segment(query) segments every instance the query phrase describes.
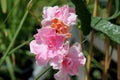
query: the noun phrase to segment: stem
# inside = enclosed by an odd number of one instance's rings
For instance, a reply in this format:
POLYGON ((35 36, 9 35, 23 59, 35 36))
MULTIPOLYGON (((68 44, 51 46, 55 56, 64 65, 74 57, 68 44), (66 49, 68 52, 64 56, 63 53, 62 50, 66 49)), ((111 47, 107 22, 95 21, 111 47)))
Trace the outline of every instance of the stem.
POLYGON ((113 46, 112 46, 109 58, 108 57, 108 61, 107 68, 109 69, 112 56, 113 52, 113 46))
POLYGON ((94 5, 93 17, 96 17, 97 15, 98 4, 98 0, 95 0, 94 5))
POLYGON ((15 54, 12 54, 11 58, 12 56, 12 64, 15 65, 16 63, 16 59, 15 54))
POLYGON ((51 69, 51 66, 48 66, 50 67, 46 67, 48 68, 42 72, 35 80, 39 80, 39 78, 43 76, 47 71, 51 69))
POLYGON ((28 43, 29 43, 30 40, 29 40, 27 41, 26 41, 15 48, 10 51, 9 52, 8 54, 10 55, 11 54, 18 49, 22 47, 28 43))
POLYGON ((83 51, 83 43, 82 45, 83 41, 82 42, 83 38, 83 36, 82 38, 83 34, 81 28, 80 30, 80 41, 81 47, 81 51, 83 51))
POLYGON ((11 42, 3 56, 0 61, 0 68, 6 58, 8 54, 14 43, 16 39, 18 34, 20 31, 25 20, 27 16, 28 12, 28 10, 27 10, 24 15, 21 21, 15 34, 11 42))
POLYGON ((90 67, 91 61, 92 61, 93 51, 92 53, 93 49, 93 45, 94 35, 94 31, 92 29, 91 38, 89 51, 89 53, 87 57, 87 65, 86 63, 87 69, 87 75, 86 80, 89 80, 90 67))
MULTIPOLYGON (((99 69, 103 69, 103 67, 93 56, 92 61, 94 65, 95 63, 95 66, 101 68, 99 69)), ((90 55, 86 52, 88 51, 83 50, 84 55, 86 56, 90 55)))
POLYGON ((107 80, 107 76, 108 68, 108 64, 109 52, 109 47, 110 45, 109 40, 106 36, 105 42, 106 46, 105 53, 105 60, 104 67, 103 76, 103 80, 107 80))
MULTIPOLYGON (((89 54, 87 58, 87 66, 86 64, 87 68, 87 73, 86 80, 89 80, 90 67, 91 61, 92 61, 93 51, 93 46, 94 36, 94 32, 95 34, 94 30, 92 30, 91 35, 91 39, 90 43, 89 54)), ((94 5, 94 9, 93 14, 94 18, 97 14, 98 2, 98 0, 95 0, 94 5)))
MULTIPOLYGON (((108 38, 106 36, 105 41, 106 46, 105 53, 105 61, 104 65, 103 78, 105 80, 107 80, 107 75, 110 64, 112 53, 111 54, 109 58, 109 50, 110 42, 108 38)), ((112 0, 109 0, 108 2, 108 6, 107 10, 108 14, 108 18, 111 14, 112 2, 112 0)), ((111 52, 112 52, 112 51, 111 50, 111 52)))
POLYGON ((111 7, 112 9, 112 4, 113 0, 108 0, 108 5, 107 12, 109 17, 111 14, 111 9, 112 11, 111 7))
POLYGON ((120 80, 120 44, 118 44, 117 49, 118 54, 118 58, 117 58, 118 60, 117 63, 118 61, 117 65, 117 69, 118 67, 117 72, 117 79, 120 80))

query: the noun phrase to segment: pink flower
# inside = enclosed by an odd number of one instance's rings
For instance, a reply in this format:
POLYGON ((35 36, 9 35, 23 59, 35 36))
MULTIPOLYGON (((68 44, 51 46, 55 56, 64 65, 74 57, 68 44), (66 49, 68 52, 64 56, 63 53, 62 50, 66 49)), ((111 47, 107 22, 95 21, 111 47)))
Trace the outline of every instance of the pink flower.
POLYGON ((65 5, 61 7, 56 6, 52 7, 44 7, 43 12, 43 18, 44 18, 42 22, 42 25, 45 26, 51 25, 51 20, 53 20, 55 18, 59 19, 61 21, 67 25, 70 26, 70 25, 74 25, 76 22, 77 14, 76 16, 74 8, 71 8, 67 5, 65 5))
POLYGON ((48 45, 49 48, 52 49, 57 49, 61 46, 63 45, 64 41, 64 36, 60 34, 57 34, 55 29, 47 27, 42 27, 44 28, 39 29, 37 34, 34 35, 35 39, 38 44, 42 43, 48 45))
POLYGON ((69 32, 70 26, 75 24, 76 22, 77 14, 76 16, 74 8, 71 8, 67 5, 65 5, 61 7, 56 6, 54 7, 44 7, 43 12, 43 19, 41 23, 42 23, 42 28, 38 30, 38 33, 34 35, 35 40, 32 40, 30 43, 30 51, 36 55, 36 60, 37 64, 41 65, 45 65, 48 64, 54 68, 52 69, 55 69, 60 70, 54 76, 56 80, 70 80, 69 75, 72 76, 77 75, 79 71, 80 66, 83 66, 85 64, 86 60, 86 59, 80 49, 80 44, 78 43, 73 44, 70 48, 69 45, 69 41, 68 41, 71 37, 71 33, 69 32))
POLYGON ((64 56, 60 66, 62 66, 58 69, 61 70, 56 74, 55 75, 56 80, 69 80, 68 77, 68 75, 74 76, 72 75, 77 75, 79 71, 79 67, 84 65, 86 61, 86 60, 81 51, 80 52, 80 47, 79 43, 75 43, 71 48, 70 46, 69 53, 67 50, 66 52, 68 52, 65 56, 64 56))
POLYGON ((39 29, 37 34, 35 36, 34 34, 35 40, 31 41, 30 44, 30 51, 35 54, 36 54, 36 62, 41 65, 42 64, 46 64, 53 58, 57 56, 55 55, 59 55, 57 53, 59 49, 60 49, 64 42, 64 36, 59 34, 55 33, 55 30, 51 28, 46 27, 39 29))

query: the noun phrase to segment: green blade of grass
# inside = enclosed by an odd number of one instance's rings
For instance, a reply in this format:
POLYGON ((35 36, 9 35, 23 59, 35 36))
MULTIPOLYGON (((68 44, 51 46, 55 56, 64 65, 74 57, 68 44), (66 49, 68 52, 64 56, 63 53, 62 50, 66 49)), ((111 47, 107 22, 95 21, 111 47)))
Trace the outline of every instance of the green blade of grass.
POLYGON ((7 0, 1 0, 1 8, 3 13, 6 13, 7 11, 7 0))
POLYGON ((27 9, 18 27, 14 36, 13 37, 13 38, 6 51, 0 60, 0 68, 1 66, 5 60, 7 56, 13 45, 17 37, 17 36, 19 33, 26 18, 30 9, 32 6, 31 7, 32 1, 33 0, 30 0, 27 6, 27 9))
POLYGON ((11 79, 12 80, 17 80, 15 78, 14 71, 12 67, 12 64, 10 59, 8 55, 6 58, 6 61, 8 69, 11 79))
POLYGON ((43 76, 47 71, 51 69, 51 66, 48 66, 50 67, 46 67, 48 68, 46 69, 36 78, 33 80, 39 80, 39 78, 43 76))
POLYGON ((23 43, 14 48, 10 51, 9 52, 8 54, 10 55, 11 54, 18 49, 22 47, 31 41, 31 39, 27 41, 26 41, 23 43))
POLYGON ((28 14, 28 10, 27 10, 24 15, 21 21, 15 34, 11 42, 3 56, 0 60, 0 68, 3 63, 5 59, 13 45, 16 39, 18 34, 20 31, 25 20, 28 14))

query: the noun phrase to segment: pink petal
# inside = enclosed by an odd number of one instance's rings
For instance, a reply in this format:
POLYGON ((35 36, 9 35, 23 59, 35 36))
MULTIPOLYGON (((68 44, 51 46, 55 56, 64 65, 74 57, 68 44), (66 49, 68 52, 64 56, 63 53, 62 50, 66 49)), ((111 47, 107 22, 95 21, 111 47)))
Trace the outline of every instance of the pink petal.
POLYGON ((52 23, 51 20, 47 19, 45 19, 41 21, 42 27, 47 27, 51 26, 52 23))
MULTIPOLYGON (((45 20, 43 21, 46 21, 47 18, 47 20, 51 20, 55 18, 56 18, 63 22, 69 26, 74 25, 76 22, 77 14, 76 16, 74 8, 69 7, 68 5, 65 5, 61 7, 56 6, 54 7, 44 7, 43 12, 43 17, 45 20)), ((47 26, 47 23, 48 22, 43 22, 46 23, 47 26)), ((45 24, 44 23, 44 25, 45 25, 45 24)))
POLYGON ((62 70, 70 75, 77 75, 79 71, 79 67, 84 65, 86 60, 81 51, 80 50, 80 45, 77 43, 75 43, 72 47, 71 46, 68 54, 66 54, 66 55, 63 59, 62 66, 62 70))
POLYGON ((83 66, 84 64, 85 66, 86 60, 86 59, 83 54, 82 51, 79 55, 80 64, 83 66))
POLYGON ((45 65, 48 64, 48 62, 49 60, 48 57, 45 54, 44 55, 43 54, 37 54, 35 59, 36 59, 36 63, 40 65, 45 65), (44 55, 45 55, 45 56, 44 55))
POLYGON ((31 53, 38 54, 40 52, 40 48, 41 48, 39 44, 37 44, 35 40, 34 40, 30 42, 30 49, 31 53))
POLYGON ((66 73, 61 71, 60 71, 58 72, 54 75, 54 78, 57 80, 70 80, 70 79, 66 73))
POLYGON ((35 54, 36 54, 36 62, 40 65, 47 64, 49 60, 48 54, 49 50, 47 46, 48 45, 42 44, 37 44, 35 40, 34 40, 30 42, 30 51, 35 54))

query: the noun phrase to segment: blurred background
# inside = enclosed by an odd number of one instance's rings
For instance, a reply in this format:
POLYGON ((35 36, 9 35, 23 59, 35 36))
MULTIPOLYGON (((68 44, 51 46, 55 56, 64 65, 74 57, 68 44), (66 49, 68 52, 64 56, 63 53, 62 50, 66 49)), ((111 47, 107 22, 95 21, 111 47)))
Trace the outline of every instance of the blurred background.
MULTIPOLYGON (((35 60, 35 55, 31 53, 30 54, 29 45, 29 41, 33 39, 33 36, 41 26, 40 20, 41 22, 42 18, 42 11, 43 7, 48 6, 57 6, 55 5, 61 6, 67 4, 74 7, 73 3, 69 0, 33 0, 31 9, 30 9, 28 14, 17 37, 11 50, 17 48, 15 51, 11 51, 7 57, 7 58, 0 68, 0 80, 34 80, 34 78, 40 74, 46 67, 47 66, 42 66, 36 65, 35 60)), ((10 43, 13 39, 14 34, 15 36, 16 30, 17 30, 22 18, 24 15, 27 9, 27 7, 29 0, 0 0, 0 61, 10 43)), ((104 42, 104 35, 99 32, 96 32, 95 37, 93 50, 94 56, 94 58, 91 65, 90 78, 90 80, 102 80, 102 71, 103 73, 101 66, 105 62, 103 60, 105 55, 104 54, 105 45, 104 42)), ((108 80, 117 80, 117 52, 115 47, 113 50, 112 60, 111 61, 110 68, 108 71, 108 80)), ((108 16, 107 14, 107 10, 108 0, 99 0, 98 12, 98 16, 104 17, 104 18, 108 16)), ((70 42, 79 42, 80 40, 80 30, 78 30, 80 24, 79 20, 70 32, 74 35, 73 36, 70 42)), ((83 35, 84 42, 83 43, 83 47, 85 50, 84 54, 85 54, 87 58, 88 51, 90 44, 91 32, 89 35, 85 36, 83 35)), ((75 76, 71 77, 71 80, 84 80, 86 75, 85 69, 83 66, 80 70, 80 72, 79 76, 75 76)), ((54 80, 54 73, 56 73, 56 71, 54 70, 50 70, 39 80, 54 80)), ((96 0, 91 0, 91 1, 90 5, 87 6, 89 10, 90 13, 92 14, 94 6, 94 1, 96 0)), ((113 13, 114 11, 114 7, 111 9, 113 13)), ((114 4, 114 2, 113 1, 113 6, 116 6, 114 4)), ((85 0, 84 0, 82 1, 87 1, 85 0)), ((114 22, 114 20, 111 21, 114 22)))

